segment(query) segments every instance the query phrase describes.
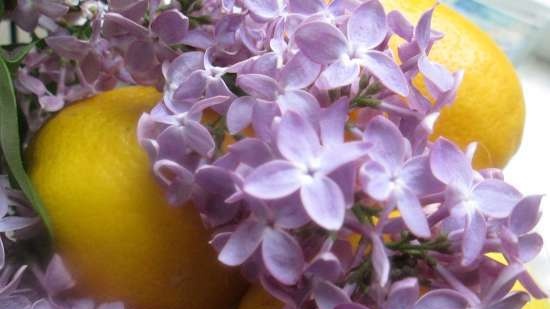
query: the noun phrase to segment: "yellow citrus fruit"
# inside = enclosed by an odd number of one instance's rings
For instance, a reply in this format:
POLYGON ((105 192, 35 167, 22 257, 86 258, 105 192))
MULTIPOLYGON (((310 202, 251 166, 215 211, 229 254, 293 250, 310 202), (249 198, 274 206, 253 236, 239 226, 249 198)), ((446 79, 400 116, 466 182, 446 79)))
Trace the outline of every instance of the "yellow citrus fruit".
MULTIPOLYGON (((477 141, 479 145, 474 164, 477 168, 492 167, 504 167, 517 150, 521 141, 525 117, 524 100, 521 85, 512 64, 491 38, 474 24, 452 9, 444 5, 439 5, 435 11, 432 24, 433 29, 444 33, 444 38, 436 43, 430 53, 429 58, 443 65, 452 71, 464 70, 464 79, 453 105, 444 109, 435 127, 434 137, 443 135, 464 147, 472 141, 477 141)), ((387 12, 398 9, 412 22, 416 23, 423 12, 431 8, 437 2, 433 0, 381 0, 387 12)), ((399 40, 394 40, 392 44, 394 49, 399 40)))
POLYGON ((208 242, 209 236, 192 204, 177 209, 168 205, 161 187, 155 182, 146 153, 139 145, 136 136, 137 121, 142 113, 150 110, 161 96, 153 88, 127 87, 108 92, 69 106, 49 121, 36 137, 29 152, 29 169, 32 180, 51 218, 56 247, 79 283, 78 293, 104 300, 122 300, 132 309, 221 309, 237 303, 247 288, 237 273, 222 268, 208 242))

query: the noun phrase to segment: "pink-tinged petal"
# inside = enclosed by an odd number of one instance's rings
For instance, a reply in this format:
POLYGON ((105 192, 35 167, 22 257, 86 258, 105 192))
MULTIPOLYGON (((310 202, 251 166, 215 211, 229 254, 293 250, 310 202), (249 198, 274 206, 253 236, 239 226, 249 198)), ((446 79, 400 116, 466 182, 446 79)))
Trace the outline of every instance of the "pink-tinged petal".
POLYGON ((194 175, 184 167, 177 163, 169 160, 164 159, 156 161, 153 165, 153 171, 155 175, 168 189, 169 197, 171 204, 175 205, 179 205, 181 202, 186 201, 191 197, 194 180, 194 175))
POLYGON ((198 122, 194 121, 187 121, 184 128, 183 133, 186 145, 201 155, 209 157, 213 155, 216 146, 213 138, 207 128, 198 122))
POLYGON ((334 309, 337 305, 344 304, 352 302, 349 297, 343 290, 331 283, 326 281, 320 281, 313 287, 313 297, 319 309, 334 309))
POLYGON ((49 47, 53 49, 55 53, 64 58, 78 61, 83 59, 91 49, 89 43, 79 40, 73 36, 63 35, 59 36, 51 36, 46 38, 45 40, 49 47))
POLYGON ((23 70, 19 70, 17 73, 17 81, 28 91, 38 96, 40 96, 44 95, 47 91, 47 90, 43 82, 37 78, 34 77, 27 73, 23 70))
POLYGON ((462 248, 463 258, 462 263, 464 266, 468 266, 475 262, 479 258, 486 240, 487 228, 485 219, 481 213, 475 210, 470 213, 466 215, 466 225, 464 231, 462 243, 462 248))
POLYGON ((60 256, 56 254, 54 255, 47 268, 44 279, 44 283, 50 295, 56 295, 62 292, 66 291, 74 286, 75 282, 68 270, 65 266, 60 256))
POLYGON ((504 268, 496 279, 491 286, 491 287, 485 294, 483 298, 483 302, 488 303, 492 303, 502 298, 509 293, 512 288, 518 277, 524 270, 522 265, 518 264, 511 264, 504 268))
POLYGON ((189 30, 183 40, 182 44, 190 46, 195 48, 200 49, 206 50, 214 45, 214 40, 211 33, 202 28, 194 28, 196 29, 189 30))
POLYGON ((324 176, 317 176, 311 178, 308 183, 304 183, 300 192, 302 202, 306 211, 313 221, 322 227, 328 230, 338 230, 342 227, 344 220, 346 207, 345 204, 345 199, 341 190, 335 182, 329 178, 324 176))
POLYGON ((358 63, 348 58, 350 57, 344 57, 328 66, 321 74, 316 82, 316 86, 323 90, 329 90, 349 85, 353 83, 358 78, 360 71, 360 67, 358 63))
POLYGON ((515 292, 503 299, 487 307, 487 309, 520 309, 524 307, 531 299, 528 293, 522 292, 515 292))
POLYGON ((422 15, 415 30, 415 38, 418 46, 422 52, 426 52, 430 44, 431 34, 431 26, 432 18, 435 7, 434 7, 422 15))
POLYGON ((231 171, 217 166, 211 166, 207 165, 207 166, 202 167, 196 172, 195 177, 195 183, 207 192, 225 197, 232 195, 236 190, 231 171))
POLYGON ((223 248, 218 257, 219 261, 229 266, 237 266, 243 263, 252 256, 252 255, 260 245, 264 236, 265 231, 267 230, 267 226, 264 224, 253 220, 249 220, 240 224, 238 228, 231 235, 225 246, 223 248))
POLYGON ((300 51, 281 69, 279 79, 281 85, 286 89, 302 89, 308 87, 316 80, 320 73, 321 69, 321 65, 312 61, 300 51))
POLYGON ((410 309, 412 305, 417 301, 420 292, 418 281, 416 278, 408 278, 403 280, 396 282, 392 285, 386 303, 384 304, 384 308, 391 309, 410 309))
POLYGON ((490 180, 485 180, 476 185, 473 190, 473 198, 477 203, 477 207, 486 215, 496 218, 504 218, 509 216, 522 197, 521 193, 517 189, 501 180, 489 179, 490 180))
POLYGON ((234 144, 229 147, 229 152, 236 155, 239 161, 252 167, 256 167, 274 158, 270 148, 265 143, 260 140, 256 138, 246 138, 234 144))
POLYGON ((444 185, 435 178, 432 173, 430 167, 429 155, 422 155, 414 158, 406 162, 399 176, 400 178, 413 193, 420 197, 436 193, 441 192, 445 189, 444 185))
POLYGON ((321 149, 319 138, 315 130, 312 125, 297 113, 289 111, 283 115, 279 126, 277 138, 277 145, 279 150, 284 157, 291 161, 302 164, 306 166, 317 157, 321 149), (300 131, 300 135, 296 133, 300 131))
POLYGON ((280 6, 282 2, 277 0, 244 0, 243 2, 245 6, 253 15, 261 20, 267 20, 272 19, 278 16, 282 10, 281 6, 280 6))
POLYGON ((330 252, 324 252, 315 258, 307 268, 305 272, 316 277, 320 279, 325 280, 332 282, 336 282, 344 273, 342 266, 337 256, 330 252))
POLYGON ((369 153, 372 159, 383 165, 388 172, 391 172, 402 165, 405 155, 405 141, 397 126, 383 116, 377 116, 370 121, 364 134, 365 141, 372 145, 369 153))
POLYGON ((262 246, 262 255, 265 266, 272 276, 280 282, 286 285, 295 285, 301 277, 304 265, 304 258, 302 250, 297 241, 291 236, 285 232, 273 229, 269 229, 265 231, 262 246))
POLYGON ((322 0, 289 0, 289 6, 290 12, 295 13, 306 15, 311 15, 324 10, 326 3, 322 0))
POLYGON ((378 201, 386 201, 389 197, 394 187, 393 183, 391 181, 391 177, 384 167, 378 163, 373 161, 370 161, 363 166, 360 172, 360 177, 363 189, 370 197, 378 201))
POLYGON ((337 60, 342 56, 346 54, 348 49, 347 44, 347 40, 343 33, 336 27, 325 22, 311 22, 303 25, 298 28, 294 35, 294 40, 302 52, 310 59, 320 64, 329 64, 337 60))
POLYGON ((173 60, 167 67, 163 67, 165 77, 169 83, 173 83, 178 85, 189 78, 193 72, 203 69, 204 52, 188 52, 182 54, 173 60))
POLYGON ((366 49, 371 49, 376 47, 384 41, 388 32, 388 27, 386 21, 386 17, 384 9, 381 3, 377 0, 370 0, 359 6, 352 14, 347 25, 347 32, 349 40, 354 44, 356 44, 366 49))
POLYGON ((522 199, 514 209, 511 214, 509 220, 509 226, 512 231, 517 235, 522 235, 528 233, 535 228, 540 219, 542 214, 540 210, 541 201, 543 196, 541 195, 536 195, 532 196, 528 196, 522 199))
POLYGON ((257 74, 246 74, 240 75, 237 79, 237 85, 243 89, 246 93, 254 97, 261 99, 268 100, 272 101, 276 99, 277 94, 279 90, 278 82, 272 78, 268 76, 257 74))
POLYGON ((454 86, 454 77, 446 68, 439 64, 430 61, 426 55, 422 55, 419 59, 418 64, 419 69, 425 78, 432 82, 435 87, 437 87, 437 91, 444 92, 451 90, 454 86))
POLYGON ((443 289, 439 290, 434 290, 427 293, 422 296, 417 302, 414 306, 414 309, 464 309, 469 308, 468 301, 459 293, 453 290, 443 289))
POLYGON ((288 111, 292 111, 297 113, 303 118, 308 121, 312 123, 316 123, 318 116, 320 108, 319 102, 317 100, 312 94, 306 91, 302 90, 290 90, 286 91, 277 98, 276 102, 284 115, 288 111))
POLYGON ((126 53, 126 66, 130 72, 137 72, 141 73, 146 72, 152 69, 155 64, 155 53, 154 46, 152 42, 147 40, 135 40, 129 47, 126 53))
POLYGON ((382 52, 373 50, 361 55, 361 64, 385 86, 390 90, 397 94, 405 97, 408 96, 410 89, 406 77, 397 64, 389 56, 382 52))
POLYGON ((381 286, 385 286, 388 282, 390 273, 391 265, 388 257, 386 252, 386 248, 384 244, 379 235, 375 234, 371 235, 372 247, 372 261, 373 267, 375 271, 378 282, 381 286))
POLYGON ((361 142, 349 142, 341 145, 330 147, 325 147, 320 157, 320 165, 319 172, 323 173, 327 175, 339 168, 347 164, 358 160, 366 156, 370 147, 369 143, 361 142))
POLYGON ((348 114, 349 100, 346 98, 342 98, 322 110, 320 120, 321 137, 323 145, 338 145, 343 143, 344 141, 345 124, 348 118, 348 114))
POLYGON ((171 45, 178 44, 182 42, 188 30, 189 26, 189 19, 184 15, 180 12, 176 10, 169 10, 161 13, 156 17, 151 24, 152 31, 156 33, 165 44, 171 45))
POLYGON ((536 233, 532 233, 519 237, 518 242, 518 251, 520 259, 523 263, 527 263, 531 261, 538 256, 542 249, 544 244, 544 240, 540 235, 536 233))
POLYGON ((295 192, 301 187, 304 175, 301 171, 297 169, 294 165, 286 161, 278 160, 264 164, 256 169, 245 179, 244 188, 245 192, 255 197, 262 199, 276 199, 287 196, 295 192))
POLYGON ((469 161, 464 154, 458 147, 448 140, 443 138, 441 138, 436 141, 432 147, 430 159, 430 164, 432 172, 437 179, 446 184, 453 184, 461 190, 468 191, 473 183, 473 171, 469 161))
POLYGON ((133 36, 142 38, 146 38, 149 34, 148 29, 137 23, 125 17, 118 13, 112 12, 107 12, 104 17, 104 21, 103 34, 108 38, 112 36, 119 35, 122 33, 127 33, 133 36))
POLYGON ((431 233, 426 216, 422 208, 416 195, 406 188, 402 188, 394 191, 394 196, 396 200, 397 206, 406 225, 412 233, 421 238, 427 238, 431 237, 431 233))
POLYGON ((392 32, 409 42, 412 41, 414 33, 414 26, 398 11, 391 11, 387 17, 387 21, 388 25, 392 32))
POLYGON ((253 109, 254 105, 258 102, 253 97, 247 96, 243 96, 245 97, 240 97, 234 100, 229 109, 227 113, 227 126, 230 134, 236 134, 248 127, 252 120, 253 109))

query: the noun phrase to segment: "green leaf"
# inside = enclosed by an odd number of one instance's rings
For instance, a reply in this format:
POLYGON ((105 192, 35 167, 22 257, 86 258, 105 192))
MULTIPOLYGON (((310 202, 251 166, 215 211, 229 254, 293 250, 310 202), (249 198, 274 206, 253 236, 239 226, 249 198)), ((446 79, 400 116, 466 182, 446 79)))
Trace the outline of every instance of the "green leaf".
POLYGON ((38 214, 42 219, 51 235, 51 228, 49 219, 37 193, 34 189, 30 180, 24 168, 21 150, 21 143, 18 124, 18 113, 13 85, 9 69, 5 60, 1 57, 0 62, 0 144, 6 162, 11 173, 17 182, 23 192, 29 200, 38 214))
POLYGON ((12 50, 8 51, 3 48, 0 48, 0 57, 4 60, 10 71, 12 71, 19 67, 20 64, 23 60, 26 55, 34 48, 38 41, 34 41, 28 44, 18 46, 12 50))
POLYGON ((5 9, 4 1, 0 1, 0 17, 2 17, 4 15, 5 9))

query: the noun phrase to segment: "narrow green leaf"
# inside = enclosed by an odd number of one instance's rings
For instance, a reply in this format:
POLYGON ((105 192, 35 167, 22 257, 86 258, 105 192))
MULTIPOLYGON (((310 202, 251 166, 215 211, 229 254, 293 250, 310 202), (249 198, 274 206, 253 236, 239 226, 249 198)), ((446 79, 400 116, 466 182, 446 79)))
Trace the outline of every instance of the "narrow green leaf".
POLYGON ((45 209, 42 204, 38 195, 34 189, 30 180, 24 169, 21 150, 21 142, 19 134, 18 119, 18 114, 14 90, 9 68, 4 60, 0 58, 0 141, 1 147, 4 157, 13 176, 23 192, 32 204, 35 210, 40 216, 51 235, 51 226, 45 209))
POLYGON ((35 46, 39 41, 34 41, 24 45, 19 45, 12 50, 9 51, 3 48, 0 48, 0 57, 4 60, 10 71, 17 69, 24 58, 35 46))

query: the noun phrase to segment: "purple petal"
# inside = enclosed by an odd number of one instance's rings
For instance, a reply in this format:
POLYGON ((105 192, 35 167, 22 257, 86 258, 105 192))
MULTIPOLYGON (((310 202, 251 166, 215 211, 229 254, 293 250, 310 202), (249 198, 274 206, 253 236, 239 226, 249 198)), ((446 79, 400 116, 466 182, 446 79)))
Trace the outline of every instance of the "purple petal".
POLYGON ((286 89, 302 89, 308 87, 316 80, 320 73, 322 66, 312 61, 301 52, 298 52, 281 70, 279 80, 281 85, 286 89))
POLYGON ((435 177, 442 182, 446 184, 453 184, 461 189, 465 191, 470 189, 473 181, 473 171, 469 161, 461 150, 451 142, 443 138, 441 138, 436 141, 432 147, 430 159, 430 166, 435 177))
POLYGON ((336 256, 331 252, 325 252, 315 258, 307 268, 305 272, 323 280, 334 282, 340 278, 344 272, 341 264, 337 256, 336 256))
POLYGON ((48 290, 51 295, 56 295, 71 288, 76 284, 68 270, 65 266, 59 255, 54 255, 52 259, 47 268, 44 281, 46 286, 48 290))
POLYGON ((348 295, 344 291, 333 284, 329 282, 325 281, 321 281, 314 285, 313 292, 313 297, 319 309, 334 309, 337 305, 344 304, 352 302, 351 301, 348 295))
POLYGON ((36 224, 41 220, 36 217, 27 217, 7 216, 9 217, 0 218, 0 233, 15 231, 24 229, 36 224))
POLYGON ((465 266, 469 266, 479 258, 483 248, 486 239, 487 229, 486 223, 485 219, 481 213, 476 210, 466 215, 466 224, 463 237, 462 243, 462 247, 463 259, 462 264, 465 266))
POLYGON ((297 193, 285 198, 276 200, 271 203, 272 207, 271 210, 273 211, 275 219, 275 225, 282 228, 289 229, 295 229, 303 226, 311 221, 311 220, 303 208, 301 204, 300 195, 297 193))
POLYGON ((527 263, 531 261, 538 256, 542 249, 544 244, 544 240, 540 235, 536 233, 532 233, 519 237, 518 242, 518 250, 520 259, 523 263, 527 263))
POLYGON ((279 125, 277 140, 277 145, 279 150, 284 157, 293 162, 300 163, 307 167, 313 159, 317 157, 321 149, 319 138, 312 125, 297 113, 290 111, 284 114, 279 125), (300 134, 295 133, 300 132, 300 134))
POLYGON ((254 105, 258 102, 253 97, 247 96, 243 96, 245 97, 240 97, 234 100, 229 109, 227 113, 227 126, 230 134, 236 134, 246 128, 250 124, 252 120, 253 111, 254 105))
POLYGON ((336 27, 325 22, 310 22, 299 27, 294 36, 294 40, 302 52, 310 59, 320 64, 329 64, 337 60, 343 55, 347 53, 347 40, 343 33, 336 27))
POLYGON ((243 89, 246 93, 254 97, 261 99, 272 101, 276 99, 277 94, 279 90, 278 82, 272 78, 268 76, 257 74, 246 74, 240 75, 237 79, 237 85, 243 89))
POLYGON ((384 9, 381 3, 377 0, 371 0, 362 4, 354 11, 349 20, 347 26, 347 33, 350 41, 366 49, 371 49, 376 47, 382 43, 386 37, 388 30, 384 9))
POLYGON ((399 129, 389 120, 382 116, 378 116, 370 121, 364 135, 365 141, 371 144, 371 149, 369 153, 373 160, 383 165, 388 172, 391 172, 402 165, 405 155, 405 141, 399 129))
POLYGON ((352 142, 330 147, 326 147, 322 153, 320 159, 320 166, 319 171, 326 175, 347 164, 366 156, 370 147, 369 143, 361 142, 352 142))
POLYGON ((530 295, 524 292, 516 292, 497 302, 487 307, 487 309, 519 309, 524 308, 524 307, 530 300, 530 295))
POLYGON ((524 272, 520 274, 518 278, 521 284, 529 293, 531 295, 535 298, 538 299, 548 298, 548 294, 544 291, 541 288, 534 280, 531 276, 527 271, 524 271, 524 272))
POLYGON ((335 62, 330 65, 322 72, 317 81, 316 84, 321 90, 329 90, 349 85, 353 83, 358 78, 360 71, 360 67, 358 63, 346 57, 346 58, 340 60, 335 62))
POLYGON ((290 12, 295 13, 306 15, 311 15, 324 10, 325 6, 325 2, 322 0, 289 0, 289 6, 290 12))
POLYGON ((37 0, 39 1, 34 1, 36 6, 37 7, 35 8, 43 14, 53 19, 57 19, 62 17, 67 14, 69 10, 68 6, 61 3, 57 3, 53 1, 43 1, 37 0))
POLYGON ((393 183, 391 181, 391 176, 382 165, 374 161, 370 161, 361 168, 360 175, 362 181, 363 189, 370 197, 378 201, 386 201, 389 197, 394 187, 393 183))
POLYGON ((186 34, 189 27, 189 19, 183 14, 176 10, 169 10, 161 13, 155 18, 151 24, 152 31, 156 33, 165 44, 171 45, 178 44, 182 42, 186 34))
POLYGON ((239 161, 252 167, 256 167, 274 158, 270 148, 266 144, 260 140, 255 138, 246 138, 230 146, 229 151, 230 153, 234 153, 237 157, 239 161))
POLYGON ((391 309, 410 309, 414 304, 418 298, 420 291, 418 281, 416 278, 408 278, 403 280, 396 282, 392 285, 390 291, 388 295, 388 299, 384 305, 384 308, 391 309))
POLYGON ((467 300, 459 293, 452 290, 442 289, 440 290, 434 290, 429 292, 422 296, 414 306, 414 309, 465 309, 469 307, 467 300))
POLYGON ((30 301, 27 297, 19 295, 15 295, 11 296, 9 295, 0 299, 0 306, 4 309, 27 309, 31 308, 32 303, 30 301))
POLYGON ((509 216, 522 197, 520 193, 512 186, 500 180, 491 179, 485 180, 475 186, 473 190, 473 198, 477 203, 477 205, 482 212, 487 215, 496 218, 504 218, 509 216))
POLYGON ((108 38, 115 35, 119 35, 121 32, 130 34, 130 35, 142 38, 146 38, 149 34, 148 29, 137 23, 125 17, 118 13, 112 12, 107 12, 104 17, 104 26, 103 31, 104 35, 108 38))
POLYGON ((205 110, 216 106, 226 102, 230 99, 229 97, 219 95, 221 96, 213 96, 193 103, 192 107, 190 108, 188 117, 192 119, 200 119, 199 115, 205 110))
POLYGON ((196 173, 195 176, 195 183, 200 186, 207 192, 225 197, 232 195, 235 191, 235 183, 232 178, 231 171, 215 166, 207 166, 209 165, 201 167, 196 173))
POLYGON ((213 153, 216 146, 213 138, 207 128, 198 122, 190 120, 186 122, 185 127, 183 131, 185 142, 189 147, 198 153, 205 156, 210 157, 213 153))
POLYGON ((431 26, 432 18, 435 7, 426 12, 422 15, 415 30, 415 37, 417 44, 421 51, 426 52, 430 44, 431 34, 431 26))
POLYGON ((306 211, 313 221, 314 221, 320 226, 328 230, 339 230, 343 225, 345 213, 345 199, 341 190, 335 182, 329 178, 324 176, 316 176, 311 179, 309 183, 304 184, 300 193, 303 204, 306 211))
POLYGON ((42 108, 46 111, 53 112, 58 111, 63 108, 63 107, 65 103, 62 97, 60 96, 47 95, 39 97, 39 102, 42 108))
POLYGON ((182 82, 188 79, 192 73, 198 70, 203 69, 204 52, 188 52, 182 54, 173 60, 167 67, 164 74, 169 83, 174 82, 177 86, 182 82))
POLYGON ((184 167, 177 163, 170 160, 163 159, 155 162, 153 166, 153 173, 169 188, 173 188, 173 190, 169 193, 171 204, 178 205, 182 202, 187 200, 191 197, 194 180, 194 175, 184 167), (174 192, 174 196, 170 194, 174 192))
POLYGON ((263 165, 254 170, 246 179, 244 185, 244 191, 253 196, 262 199, 275 199, 290 195, 301 187, 304 175, 301 171, 297 169, 294 165, 286 161, 276 160, 263 165))
POLYGON ((273 131, 273 121, 276 117, 280 115, 280 109, 278 105, 274 103, 269 103, 263 102, 260 104, 256 104, 254 107, 252 123, 253 125, 254 131, 259 138, 265 142, 272 142, 275 138, 275 134, 273 131))
POLYGON ((255 16, 263 20, 267 20, 272 19, 279 16, 281 9, 280 4, 283 2, 276 0, 244 0, 243 2, 246 8, 250 10, 255 16))
POLYGON ((154 46, 151 41, 145 40, 135 40, 129 47, 126 54, 126 66, 130 72, 138 72, 142 73, 151 70, 154 65, 155 53, 154 46))
POLYGON ((48 36, 45 40, 49 47, 53 49, 55 53, 64 58, 77 61, 81 60, 86 56, 90 49, 90 46, 87 42, 81 41, 74 37, 66 35, 60 36, 48 36))
POLYGON ((316 123, 319 113, 320 107, 319 103, 315 97, 310 93, 303 90, 290 90, 286 91, 277 98, 276 102, 284 115, 288 111, 293 111, 300 115, 304 119, 312 123, 316 123))
POLYGON ((453 76, 446 68, 439 64, 430 61, 427 56, 424 55, 419 58, 418 64, 420 72, 424 75, 424 77, 434 84, 440 92, 445 92, 451 90, 454 86, 455 81, 453 76))
POLYGON ((256 250, 260 245, 267 229, 267 227, 263 224, 254 220, 247 220, 239 225, 236 231, 232 233, 229 239, 218 256, 219 261, 229 266, 238 266, 245 262, 256 250))
POLYGON ((40 96, 44 95, 47 91, 47 90, 43 82, 37 78, 34 77, 30 75, 23 70, 19 70, 17 73, 17 78, 18 82, 20 82, 25 89, 29 91, 38 96, 40 96))
POLYGON ((400 178, 413 193, 420 197, 435 193, 441 192, 445 189, 442 183, 437 180, 433 175, 430 168, 430 161, 428 155, 425 155, 416 157, 406 162, 400 174, 400 178))
POLYGON ((301 247, 294 238, 285 232, 273 229, 269 229, 265 231, 262 247, 262 254, 264 263, 267 269, 275 279, 284 284, 289 285, 294 285, 300 279, 304 265, 304 258, 301 247))
POLYGON ((509 220, 509 226, 512 231, 517 235, 522 235, 527 233, 534 229, 540 219, 541 215, 540 206, 542 198, 542 195, 536 195, 534 196, 528 196, 522 199, 514 209, 511 214, 509 220))
POLYGON ((342 304, 335 307, 334 309, 370 309, 367 307, 359 304, 353 303, 349 303, 351 304, 342 304))
POLYGON ((412 192, 405 188, 395 191, 395 197, 399 211, 405 223, 412 233, 421 238, 429 238, 431 235, 431 233, 426 216, 416 196, 412 192))
POLYGON ((369 51, 361 56, 361 64, 372 74, 379 79, 382 84, 395 93, 405 97, 409 94, 409 86, 405 76, 398 65, 387 55, 379 51, 369 51))
POLYGON ((125 309, 125 307, 123 303, 121 302, 114 302, 110 303, 105 303, 100 305, 97 309, 125 309))
POLYGON ((390 29, 396 34, 402 38, 409 42, 412 41, 414 33, 414 26, 398 11, 391 11, 387 17, 387 22, 390 29))
POLYGON ((507 294, 509 293, 512 288, 518 277, 524 270, 522 266, 518 264, 511 264, 503 269, 488 291, 485 293, 483 300, 486 303, 491 303, 498 300, 503 298, 507 294))
POLYGON ((344 141, 345 124, 348 118, 348 112, 349 102, 347 98, 342 98, 322 110, 320 120, 320 125, 322 141, 323 145, 335 145, 342 144, 344 141))
POLYGON ((378 281, 381 286, 385 286, 389 279, 391 265, 388 257, 386 252, 386 248, 384 244, 379 235, 374 234, 371 236, 372 246, 372 262, 378 281))

